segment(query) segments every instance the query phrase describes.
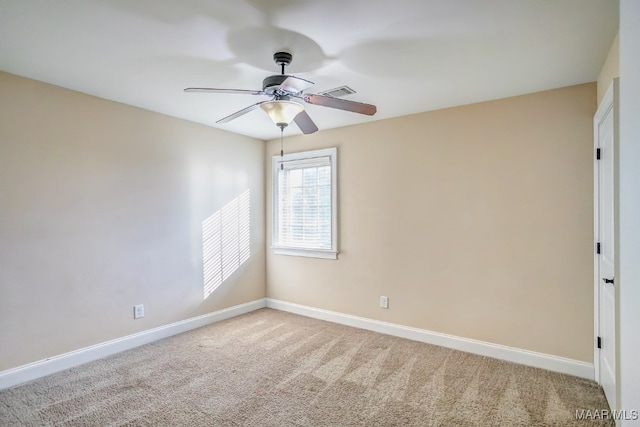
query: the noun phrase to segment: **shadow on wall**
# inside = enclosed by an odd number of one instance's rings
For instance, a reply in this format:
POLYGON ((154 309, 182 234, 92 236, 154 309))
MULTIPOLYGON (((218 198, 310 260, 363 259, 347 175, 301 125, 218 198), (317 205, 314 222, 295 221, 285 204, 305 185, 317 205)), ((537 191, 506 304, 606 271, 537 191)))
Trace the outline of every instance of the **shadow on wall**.
POLYGON ((203 221, 202 226, 204 285, 204 300, 210 295, 244 263, 250 258, 250 191, 248 189, 203 221))

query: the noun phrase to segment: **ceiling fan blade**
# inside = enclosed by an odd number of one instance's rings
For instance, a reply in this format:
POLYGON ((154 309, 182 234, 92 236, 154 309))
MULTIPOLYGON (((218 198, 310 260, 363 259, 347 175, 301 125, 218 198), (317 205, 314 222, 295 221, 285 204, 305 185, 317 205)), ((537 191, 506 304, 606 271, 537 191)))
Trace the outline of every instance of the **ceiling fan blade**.
POLYGON ((306 112, 307 111, 303 111, 295 116, 294 121, 296 124, 304 134, 310 134, 318 131, 318 128, 306 112))
POLYGON ((259 105, 269 101, 262 101, 257 103, 256 103, 234 113, 219 120, 215 123, 226 123, 239 117, 252 111, 258 107, 259 105))
POLYGON ((258 95, 262 95, 265 93, 261 90, 253 90, 231 89, 207 88, 193 88, 185 88, 183 92, 192 93, 211 93, 234 94, 243 94, 258 95))
POLYGON ((349 111, 372 116, 376 113, 377 109, 375 105, 345 100, 317 94, 306 94, 302 97, 304 101, 310 104, 323 106, 333 108, 349 111))
POLYGON ((310 81, 297 77, 293 76, 289 76, 281 83, 280 87, 281 89, 291 93, 298 93, 303 91, 314 85, 314 83, 310 81))

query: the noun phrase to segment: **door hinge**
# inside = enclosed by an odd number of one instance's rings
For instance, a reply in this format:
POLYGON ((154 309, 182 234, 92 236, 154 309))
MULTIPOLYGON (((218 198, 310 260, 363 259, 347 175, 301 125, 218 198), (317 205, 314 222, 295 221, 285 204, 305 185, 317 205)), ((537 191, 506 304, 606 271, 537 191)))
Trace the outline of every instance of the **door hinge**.
POLYGON ((597 348, 600 349, 602 348, 602 340, 600 336, 598 336, 597 339, 597 348))
POLYGON ((601 150, 602 149, 598 148, 596 150, 596 159, 599 160, 601 159, 601 150))
POLYGON ((600 242, 597 242, 596 248, 596 252, 597 254, 601 254, 601 246, 600 242))

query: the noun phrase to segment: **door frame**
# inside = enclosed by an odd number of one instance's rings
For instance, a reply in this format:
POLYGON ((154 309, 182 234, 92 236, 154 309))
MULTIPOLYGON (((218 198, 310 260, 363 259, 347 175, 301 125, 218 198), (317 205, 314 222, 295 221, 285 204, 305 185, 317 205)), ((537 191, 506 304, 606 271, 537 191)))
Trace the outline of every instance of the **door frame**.
MULTIPOLYGON (((618 145, 619 131, 619 108, 618 104, 619 94, 619 78, 614 78, 597 109, 593 121, 594 161, 594 272, 594 380, 601 385, 600 350, 597 345, 597 340, 600 335, 600 274, 599 255, 596 249, 600 238, 599 234, 600 219, 599 214, 600 194, 599 163, 596 155, 599 144, 598 132, 600 124, 609 111, 613 109, 614 130, 613 135, 614 213, 614 277, 618 278, 619 261, 618 257, 619 251, 618 191, 619 187, 617 168, 619 157, 618 145)), ((615 299, 615 317, 614 321, 615 329, 615 343, 614 347, 616 368, 615 377, 616 388, 614 397, 617 406, 619 394, 619 294, 616 287, 615 299)), ((618 408, 610 408, 614 411, 618 408)))

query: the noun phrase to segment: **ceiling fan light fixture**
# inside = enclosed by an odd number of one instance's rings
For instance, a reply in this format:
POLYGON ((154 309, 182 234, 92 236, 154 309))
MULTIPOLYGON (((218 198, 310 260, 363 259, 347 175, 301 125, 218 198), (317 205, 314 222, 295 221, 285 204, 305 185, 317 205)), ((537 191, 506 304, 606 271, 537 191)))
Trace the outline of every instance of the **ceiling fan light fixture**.
POLYGON ((284 100, 273 100, 260 104, 260 106, 269 116, 274 123, 279 127, 285 127, 289 125, 299 113, 305 110, 303 105, 292 101, 284 100))

